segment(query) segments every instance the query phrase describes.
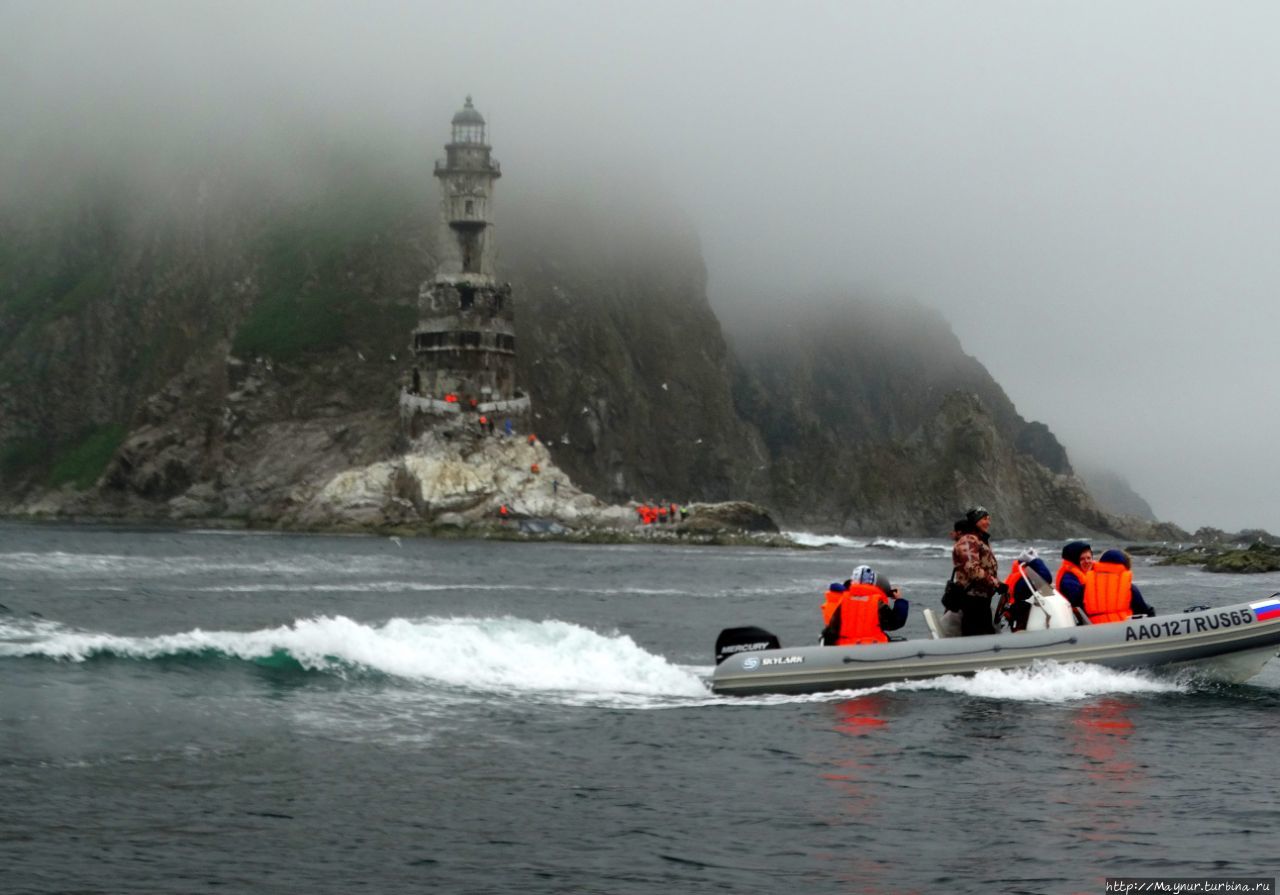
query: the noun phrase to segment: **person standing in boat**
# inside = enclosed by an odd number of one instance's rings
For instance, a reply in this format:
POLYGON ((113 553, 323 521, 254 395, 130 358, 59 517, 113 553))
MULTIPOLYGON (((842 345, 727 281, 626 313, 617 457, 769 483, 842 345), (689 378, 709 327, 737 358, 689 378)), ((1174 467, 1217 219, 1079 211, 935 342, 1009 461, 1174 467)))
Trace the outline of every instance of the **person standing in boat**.
POLYGON ((1078 540, 1067 543, 1062 550, 1062 562, 1056 574, 1054 585, 1055 589, 1068 600, 1076 614, 1078 623, 1083 623, 1082 618, 1087 616, 1085 605, 1086 594, 1091 584, 1094 564, 1091 546, 1088 542, 1078 540))
POLYGON ((984 507, 976 506, 966 512, 967 528, 956 541, 953 551, 953 581, 960 596, 961 636, 970 636, 994 633, 991 598, 1004 587, 998 576, 998 564, 989 543, 990 513, 984 507))
POLYGON ((876 573, 870 566, 862 565, 854 569, 851 578, 842 583, 833 583, 828 588, 822 608, 824 625, 819 644, 830 646, 840 646, 887 642, 888 637, 885 632, 901 628, 906 622, 909 612, 909 602, 902 598, 886 576, 876 573))
POLYGON ((1131 558, 1124 550, 1111 549, 1104 552, 1097 562, 1093 564, 1090 581, 1084 592, 1083 608, 1092 624, 1127 620, 1137 615, 1155 616, 1155 610, 1147 604, 1138 588, 1132 584, 1131 558))

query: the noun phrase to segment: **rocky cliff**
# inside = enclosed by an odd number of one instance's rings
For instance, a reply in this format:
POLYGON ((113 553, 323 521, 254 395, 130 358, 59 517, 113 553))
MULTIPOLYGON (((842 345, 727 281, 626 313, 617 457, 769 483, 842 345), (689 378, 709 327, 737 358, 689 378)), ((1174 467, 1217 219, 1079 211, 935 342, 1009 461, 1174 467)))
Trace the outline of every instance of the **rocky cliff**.
MULTIPOLYGON (((0 247, 0 507, 10 512, 237 519, 255 524, 321 525, 344 495, 358 507, 370 488, 420 508, 431 486, 405 462, 395 397, 406 372, 419 283, 433 272, 431 188, 361 169, 286 198, 248 195, 205 180, 161 211, 133 206, 118 194, 91 194, 54 212, 6 220, 0 247)), ((823 312, 738 332, 737 361, 705 296, 705 273, 693 231, 670 208, 638 215, 552 196, 501 207, 502 270, 516 290, 519 376, 533 398, 537 435, 565 480, 606 501, 762 499, 790 524, 857 532, 938 534, 968 502, 983 502, 998 515, 1004 535, 1124 531, 1125 523, 1101 512, 1072 473, 1065 452, 1044 426, 1024 421, 978 361, 966 355, 943 320, 920 309, 842 301, 823 312)))
POLYGON ((946 533, 966 505, 983 504, 994 512, 1001 535, 1062 535, 1085 531, 1113 533, 1124 525, 1101 512, 1071 469, 1065 451, 1044 424, 1025 421, 979 361, 967 355, 945 321, 935 313, 910 303, 846 299, 824 301, 822 310, 809 316, 758 320, 738 335, 740 360, 735 391, 741 413, 759 427, 769 450, 772 473, 767 501, 808 525, 835 524, 849 533, 946 533))
MULTIPOLYGON (((216 205, 217 213, 194 202, 176 216, 143 218, 105 196, 52 223, 11 222, 0 277, 4 414, 0 426, 0 486, 10 509, 180 517, 223 516, 259 523, 293 518, 339 470, 383 461, 402 449, 396 396, 409 364, 407 345, 417 313, 418 284, 433 273, 433 194, 370 177, 325 189, 299 201, 216 205)), ((585 206, 571 204, 525 216, 512 207, 504 268, 517 290, 520 378, 534 397, 535 427, 571 480, 609 500, 719 500, 748 493, 763 454, 757 436, 733 411, 728 348, 705 298, 705 271, 691 233, 668 234, 653 224, 619 226, 585 206)))

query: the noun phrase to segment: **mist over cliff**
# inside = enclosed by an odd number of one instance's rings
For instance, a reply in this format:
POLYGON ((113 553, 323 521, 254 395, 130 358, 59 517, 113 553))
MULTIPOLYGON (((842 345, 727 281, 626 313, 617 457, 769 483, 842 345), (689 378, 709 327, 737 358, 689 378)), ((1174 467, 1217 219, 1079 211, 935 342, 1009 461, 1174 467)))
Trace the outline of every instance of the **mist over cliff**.
MULTIPOLYGON (((0 84, 0 105, 24 124, 0 152, 0 341, 0 499, 20 511, 166 517, 217 516, 270 524, 326 475, 387 456, 401 441, 395 396, 407 373, 419 284, 434 274, 438 197, 431 171, 459 96, 448 81, 409 88, 394 54, 381 78, 312 63, 304 44, 279 40, 296 22, 297 6, 261 13, 261 32, 236 30, 217 8, 198 9, 215 41, 184 18, 143 3, 118 18, 93 10, 96 33, 66 29, 38 6, 18 7, 6 46, 14 76, 0 84)), ((1025 420, 978 360, 966 353, 944 318, 912 301, 841 287, 817 293, 782 250, 761 295, 720 296, 727 333, 709 301, 701 234, 686 210, 687 190, 667 182, 676 166, 715 177, 705 153, 654 154, 655 144, 619 111, 603 117, 551 95, 509 105, 490 139, 505 171, 495 198, 499 274, 515 288, 519 379, 532 395, 537 432, 574 482, 611 501, 755 498, 795 524, 860 532, 941 533, 967 503, 982 502, 1004 517, 1004 532, 1051 533, 1115 530, 1073 475, 1066 453, 1047 426, 1025 420)), ((360 55, 352 31, 320 16, 310 39, 360 55)), ((741 259, 726 281, 740 282, 767 261, 764 251, 741 259)), ((748 196, 762 184, 742 179, 735 194, 748 196)), ((662 145, 680 146, 680 133, 665 132, 662 145)))
MULTIPOLYGON (((157 179, 106 178, 5 216, 0 274, 0 368, 4 375, 0 429, 0 486, 9 507, 134 517, 217 516, 270 525, 324 476, 387 456, 400 442, 395 396, 406 375, 419 283, 434 272, 435 188, 412 162, 333 145, 308 149, 292 176, 282 181, 239 179, 215 164, 159 187, 157 179)), ((854 532, 941 534, 967 503, 983 502, 1002 516, 1005 533, 1044 534, 1118 530, 1072 476, 1066 453, 1045 426, 1024 420, 978 360, 966 354, 944 319, 913 302, 844 295, 779 297, 775 311, 737 320, 728 339, 707 299, 707 277, 696 232, 678 207, 655 190, 600 189, 590 203, 552 178, 499 193, 500 271, 516 290, 519 377, 534 399, 535 427, 557 462, 581 486, 612 501, 749 498, 764 502, 789 523, 854 532), (804 313, 786 312, 801 297, 804 313)))

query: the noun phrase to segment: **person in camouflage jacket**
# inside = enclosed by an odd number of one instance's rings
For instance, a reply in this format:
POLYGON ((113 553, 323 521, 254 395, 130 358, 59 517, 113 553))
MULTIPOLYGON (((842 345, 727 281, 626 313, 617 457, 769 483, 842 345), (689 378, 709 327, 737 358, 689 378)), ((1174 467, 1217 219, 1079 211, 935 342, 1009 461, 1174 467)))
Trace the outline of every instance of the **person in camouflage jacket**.
POLYGON ((994 633, 991 599, 1003 585, 998 576, 998 564, 989 543, 990 514, 984 507, 973 507, 966 514, 967 528, 957 540, 953 549, 953 581, 963 592, 961 635, 965 636, 994 633))

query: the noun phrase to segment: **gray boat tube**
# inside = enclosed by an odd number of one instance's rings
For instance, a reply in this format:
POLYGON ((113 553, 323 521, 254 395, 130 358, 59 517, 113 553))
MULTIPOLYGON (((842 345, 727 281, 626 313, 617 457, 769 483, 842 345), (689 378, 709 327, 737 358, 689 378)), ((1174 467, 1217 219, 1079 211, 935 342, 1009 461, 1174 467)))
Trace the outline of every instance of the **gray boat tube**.
POLYGON ((1187 611, 1181 614, 1067 628, 938 639, 916 639, 855 646, 815 646, 744 651, 731 654, 717 665, 710 682, 713 693, 731 695, 811 693, 860 688, 947 675, 970 675, 982 670, 1026 667, 1038 661, 1090 663, 1115 668, 1190 668, 1218 680, 1241 682, 1258 673, 1268 660, 1280 651, 1280 600, 1274 597, 1263 601, 1187 611))

